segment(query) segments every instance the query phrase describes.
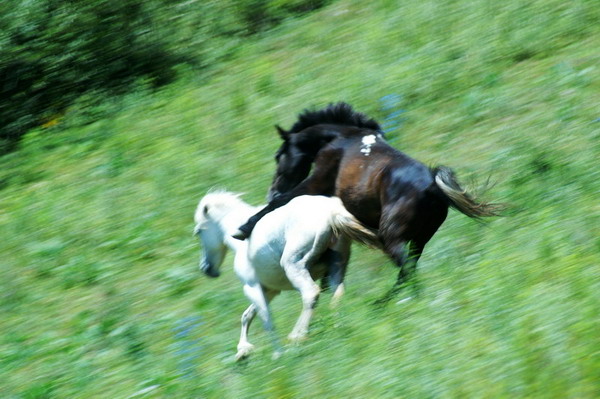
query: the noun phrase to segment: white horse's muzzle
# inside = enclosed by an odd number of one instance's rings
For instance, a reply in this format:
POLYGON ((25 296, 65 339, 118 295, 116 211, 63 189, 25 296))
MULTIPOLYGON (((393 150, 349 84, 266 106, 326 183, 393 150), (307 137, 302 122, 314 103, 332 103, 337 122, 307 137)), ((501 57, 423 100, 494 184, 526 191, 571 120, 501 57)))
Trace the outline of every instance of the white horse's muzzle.
POLYGON ((214 267, 214 265, 209 263, 204 260, 200 262, 200 270, 206 275, 212 278, 215 278, 220 276, 220 272, 219 272, 218 268, 214 267))

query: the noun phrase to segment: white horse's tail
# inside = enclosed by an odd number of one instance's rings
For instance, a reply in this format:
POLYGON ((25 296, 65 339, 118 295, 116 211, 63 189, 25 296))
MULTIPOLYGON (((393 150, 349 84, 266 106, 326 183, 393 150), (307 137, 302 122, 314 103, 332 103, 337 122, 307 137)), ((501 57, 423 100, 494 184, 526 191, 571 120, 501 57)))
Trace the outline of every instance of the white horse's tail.
POLYGON ((347 210, 343 205, 342 201, 338 197, 333 197, 335 200, 330 219, 330 224, 333 231, 336 236, 345 235, 352 239, 370 247, 381 248, 382 244, 377 235, 377 230, 371 229, 365 226, 361 223, 351 214, 347 210))

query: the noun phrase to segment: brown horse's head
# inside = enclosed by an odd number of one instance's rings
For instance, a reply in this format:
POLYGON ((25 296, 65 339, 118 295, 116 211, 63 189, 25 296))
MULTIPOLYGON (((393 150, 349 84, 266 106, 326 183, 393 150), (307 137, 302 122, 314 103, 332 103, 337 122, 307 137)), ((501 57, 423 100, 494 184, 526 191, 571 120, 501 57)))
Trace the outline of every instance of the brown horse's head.
POLYGON ((381 128, 377 122, 364 114, 357 112, 347 103, 339 102, 320 110, 305 110, 298 116, 298 120, 288 132, 277 125, 276 128, 283 142, 276 154, 277 169, 268 196, 269 201, 282 194, 291 190, 303 181, 309 174, 317 153, 334 139, 347 134, 346 132, 350 127, 373 130, 381 132, 381 128))
POLYGON ((279 195, 287 192, 295 187, 308 176, 315 155, 308 154, 297 144, 302 135, 295 134, 291 134, 277 125, 276 128, 283 142, 280 147, 276 152, 275 159, 277 166, 273 181, 268 194, 268 201, 271 201, 279 195))

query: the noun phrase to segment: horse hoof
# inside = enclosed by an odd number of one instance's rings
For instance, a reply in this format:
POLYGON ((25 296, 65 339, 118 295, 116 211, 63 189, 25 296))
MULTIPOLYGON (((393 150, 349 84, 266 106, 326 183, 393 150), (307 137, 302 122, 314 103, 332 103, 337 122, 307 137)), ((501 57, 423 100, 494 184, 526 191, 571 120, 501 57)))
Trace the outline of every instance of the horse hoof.
POLYGON ((296 344, 298 344, 302 342, 307 340, 307 338, 308 338, 306 334, 290 334, 289 336, 288 334, 288 339, 291 343, 296 344))
POLYGON ((248 237, 245 233, 240 230, 239 230, 232 234, 232 238, 243 241, 244 240, 248 238, 248 237))
POLYGON ((250 355, 254 348, 253 346, 247 346, 249 347, 240 348, 236 354, 235 359, 236 363, 237 362, 247 359, 250 355))
POLYGON ((396 302, 396 305, 399 305, 409 301, 414 298, 410 297, 408 297, 404 298, 399 300, 399 301, 396 302))
POLYGON ((273 361, 277 360, 282 357, 283 353, 283 351, 282 350, 278 350, 273 353, 272 358, 273 361))

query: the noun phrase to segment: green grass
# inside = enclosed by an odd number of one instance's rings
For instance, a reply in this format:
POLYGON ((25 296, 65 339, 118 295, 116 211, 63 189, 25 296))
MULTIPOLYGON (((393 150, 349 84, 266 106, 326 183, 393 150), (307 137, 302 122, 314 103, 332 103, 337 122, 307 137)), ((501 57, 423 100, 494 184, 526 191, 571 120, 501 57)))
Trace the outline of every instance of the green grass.
MULTIPOLYGON (((592 398, 600 396, 600 193, 600 124, 598 120, 600 14, 594 1, 469 2, 378 2, 373 5, 341 0, 307 17, 291 20, 257 39, 241 44, 229 62, 217 65, 200 77, 188 70, 180 81, 157 92, 141 87, 129 96, 97 103, 85 99, 54 127, 32 131, 25 137, 20 150, 0 159, 0 310, 0 398, 174 398, 321 397, 396 398, 592 398), (193 208, 212 186, 243 192, 250 203, 262 203, 275 168, 272 158, 279 143, 273 124, 289 127, 303 107, 344 100, 382 122, 389 116, 380 98, 397 94, 397 107, 403 110, 401 128, 389 132, 389 142, 422 162, 452 166, 464 180, 492 178, 496 183, 487 196, 510 203, 511 215, 480 225, 453 211, 426 249, 417 274, 424 291, 419 298, 378 309, 370 305, 392 285, 396 271, 384 254, 355 246, 347 278, 347 293, 337 311, 328 309, 329 293, 324 294, 313 321, 310 339, 272 363, 269 342, 258 321, 250 333, 258 351, 246 364, 233 363, 241 313, 248 304, 227 258, 222 277, 209 281, 197 269, 199 246, 191 236, 193 208)), ((297 293, 286 293, 272 304, 276 325, 282 338, 290 331, 301 308, 297 293)))

